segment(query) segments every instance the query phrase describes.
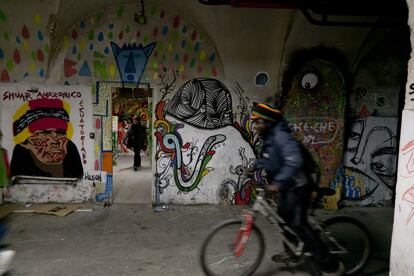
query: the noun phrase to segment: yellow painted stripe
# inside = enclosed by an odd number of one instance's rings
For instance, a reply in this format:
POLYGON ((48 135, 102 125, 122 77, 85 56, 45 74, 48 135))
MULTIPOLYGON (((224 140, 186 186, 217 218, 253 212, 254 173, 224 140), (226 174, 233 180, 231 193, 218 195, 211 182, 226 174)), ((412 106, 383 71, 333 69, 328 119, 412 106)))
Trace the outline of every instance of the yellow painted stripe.
POLYGON ((63 102, 63 107, 66 111, 69 115, 70 114, 71 108, 70 104, 68 102, 64 101, 63 102))
POLYGON ((73 127, 71 122, 68 122, 67 131, 67 136, 70 140, 72 138, 73 134, 73 127))
POLYGON ((13 117, 13 121, 15 121, 22 117, 30 108, 29 109, 29 105, 28 103, 24 103, 16 112, 13 117))
POLYGON ((29 130, 27 126, 24 130, 17 134, 14 138, 14 142, 15 144, 19 144, 25 141, 29 138, 32 134, 29 130))

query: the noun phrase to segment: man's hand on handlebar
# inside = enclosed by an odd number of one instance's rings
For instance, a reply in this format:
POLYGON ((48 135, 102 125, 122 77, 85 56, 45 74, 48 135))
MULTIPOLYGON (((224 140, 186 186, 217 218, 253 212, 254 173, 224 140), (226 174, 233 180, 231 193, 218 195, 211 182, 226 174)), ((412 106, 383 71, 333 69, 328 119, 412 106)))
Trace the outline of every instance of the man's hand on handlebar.
POLYGON ((278 192, 279 187, 278 183, 274 182, 270 182, 269 184, 265 185, 265 190, 269 192, 278 192))
POLYGON ((254 167, 248 167, 246 170, 246 176, 250 178, 254 178, 255 171, 254 167))

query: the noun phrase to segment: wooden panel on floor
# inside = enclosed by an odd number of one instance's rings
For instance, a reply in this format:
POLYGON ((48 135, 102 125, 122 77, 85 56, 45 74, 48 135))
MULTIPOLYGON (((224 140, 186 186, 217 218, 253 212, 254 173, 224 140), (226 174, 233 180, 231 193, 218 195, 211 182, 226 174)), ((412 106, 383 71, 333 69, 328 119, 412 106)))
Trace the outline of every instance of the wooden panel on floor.
POLYGON ((0 206, 0 219, 5 217, 12 212, 17 213, 25 213, 29 212, 30 213, 47 214, 61 216, 65 216, 74 211, 76 212, 87 211, 93 211, 94 205, 93 203, 78 203, 56 204, 43 203, 29 204, 25 205, 21 203, 7 203, 0 206))
POLYGON ((54 215, 61 216, 65 216, 76 210, 85 211, 92 211, 93 207, 92 205, 85 203, 87 204, 77 204, 69 203, 67 204, 42 204, 35 207, 34 211, 35 213, 44 214, 54 215))

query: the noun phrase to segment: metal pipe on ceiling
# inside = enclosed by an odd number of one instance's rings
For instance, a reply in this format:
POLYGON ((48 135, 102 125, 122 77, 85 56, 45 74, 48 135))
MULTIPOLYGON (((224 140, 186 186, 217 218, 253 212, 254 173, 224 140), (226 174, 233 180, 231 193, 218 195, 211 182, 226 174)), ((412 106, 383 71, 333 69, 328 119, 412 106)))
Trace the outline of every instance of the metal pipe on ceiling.
POLYGON ((261 8, 284 9, 296 9, 301 10, 304 15, 311 24, 329 26, 341 26, 382 27, 389 27, 397 25, 405 24, 408 13, 408 9, 405 0, 316 0, 199 0, 200 3, 208 5, 228 5, 239 8, 261 8), (376 22, 376 17, 372 22, 360 21, 352 19, 351 20, 339 21, 328 20, 328 16, 338 16, 383 17, 393 19, 380 24, 376 22), (320 20, 315 15, 321 16, 320 20))

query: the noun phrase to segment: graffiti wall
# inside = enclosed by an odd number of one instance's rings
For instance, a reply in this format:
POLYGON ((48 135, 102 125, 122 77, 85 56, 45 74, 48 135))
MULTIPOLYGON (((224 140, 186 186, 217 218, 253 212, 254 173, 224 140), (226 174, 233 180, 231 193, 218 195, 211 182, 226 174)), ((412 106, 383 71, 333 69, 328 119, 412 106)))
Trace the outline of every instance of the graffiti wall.
POLYGON ((250 128, 250 124, 247 119, 249 110, 247 107, 248 103, 239 88, 234 88, 232 93, 220 80, 208 78, 197 78, 186 82, 173 92, 171 99, 162 94, 156 108, 155 128, 156 146, 155 158, 156 162, 156 172, 158 179, 158 189, 162 202, 189 203, 208 203, 245 204, 249 202, 252 185, 246 185, 247 179, 241 179, 242 173, 255 157, 253 146, 255 140, 250 128), (235 105, 232 101, 234 96, 237 100, 235 105))
MULTIPOLYGON (((44 1, 33 9, 19 8, 22 19, 17 22, 12 20, 13 4, 0 6, 0 27, 1 33, 0 60, 1 82, 44 82, 71 85, 83 84, 92 87, 93 125, 95 132, 95 143, 91 148, 94 153, 91 170, 107 172, 104 190, 96 200, 110 199, 112 191, 111 186, 112 161, 114 156, 112 150, 111 114, 112 106, 111 95, 113 87, 135 86, 139 83, 145 83, 152 87, 160 85, 165 89, 162 95, 170 97, 176 82, 184 82, 192 78, 207 77, 223 78, 223 70, 221 61, 211 40, 202 29, 178 14, 152 3, 146 12, 147 24, 138 24, 134 20, 135 4, 114 6, 99 10, 80 20, 70 27, 57 49, 50 49, 50 38, 54 38, 54 28, 57 20, 53 15, 55 7, 54 1, 44 1), (49 52, 54 54, 49 58, 49 52)), ((52 175, 66 175, 59 171, 53 171, 52 175)), ((141 113, 149 116, 148 112, 141 113)))
POLYGON ((25 9, 20 7, 28 4, 21 1, 1 1, 0 10, 0 82, 13 82, 17 81, 36 82, 44 82, 46 78, 48 60, 50 44, 50 38, 47 26, 50 19, 48 15, 53 13, 54 1, 45 1, 39 2, 30 9, 25 9), (16 9, 20 9, 17 16, 16 9))
MULTIPOLYGON (((402 128, 400 142, 398 168, 398 181, 396 186, 395 197, 394 219, 392 243, 391 254, 391 267, 393 275, 403 273, 406 271, 413 271, 411 248, 413 238, 414 212, 414 132, 411 126, 414 119, 414 113, 412 109, 412 103, 408 102, 402 114, 402 128)), ((407 88, 407 95, 406 99, 411 101, 411 96, 408 95, 414 89, 407 88)), ((408 85, 412 85, 412 77, 410 75, 408 85)))
POLYGON ((335 177, 336 170, 341 163, 342 159, 343 142, 345 111, 345 101, 346 103, 344 76, 340 69, 343 63, 340 56, 335 49, 321 48, 315 48, 313 49, 306 49, 293 53, 283 78, 283 93, 280 105, 283 105, 283 110, 286 118, 297 139, 310 149, 321 169, 321 181, 320 185, 326 187, 335 177))
POLYGON ((185 19, 161 7, 153 6, 148 11, 146 24, 138 24, 133 20, 136 9, 135 5, 123 5, 98 11, 74 25, 64 38, 59 55, 51 74, 59 82, 67 84, 90 84, 93 80, 110 81, 108 80, 137 83, 146 83, 159 82, 159 76, 164 70, 177 72, 182 81, 194 77, 222 77, 222 66, 214 47, 210 40, 203 31, 196 27, 185 19))
MULTIPOLYGON (((45 185, 33 185, 19 184, 18 178, 31 179, 42 176, 46 184, 48 180, 53 182, 57 179, 71 179, 77 182, 83 179, 85 172, 93 170, 94 162, 94 140, 90 137, 94 132, 92 124, 92 112, 87 107, 92 105, 92 97, 89 87, 77 86, 68 87, 60 86, 44 86, 14 85, 0 85, 1 106, 2 104, 1 125, 5 138, 3 144, 10 154, 10 171, 17 184, 9 188, 7 200, 17 200, 23 197, 28 197, 34 201, 51 201, 53 195, 63 197, 67 196, 68 187, 52 187, 56 190, 51 194, 41 192, 51 189, 45 185)), ((82 185, 77 188, 83 189, 81 198, 90 197, 93 188, 82 185)), ((74 192, 70 197, 80 193, 74 192)))
POLYGON ((341 183, 342 197, 346 200, 343 204, 356 205, 366 205, 391 204, 395 188, 396 177, 397 151, 398 145, 397 138, 398 118, 400 110, 400 96, 406 73, 406 62, 409 56, 408 30, 400 29, 383 34, 372 30, 360 50, 360 55, 352 73, 352 80, 350 93, 349 112, 347 116, 346 134, 347 144, 344 158, 343 167, 338 168, 338 175, 331 185, 336 188, 341 183))
POLYGON ((350 107, 352 115, 365 116, 387 116, 398 117, 401 109, 400 102, 400 93, 403 89, 406 78, 407 61, 410 51, 410 44, 408 38, 408 30, 400 29, 402 30, 395 30, 385 35, 372 46, 375 31, 372 31, 367 38, 366 45, 363 46, 360 52, 365 53, 358 62, 352 77, 352 88, 350 92, 350 107))
MULTIPOLYGON (((165 90, 162 95, 167 95, 174 90, 174 84, 178 81, 183 81, 195 77, 223 76, 222 64, 212 42, 202 29, 196 27, 184 18, 165 9, 154 5, 149 10, 147 17, 147 24, 139 25, 133 20, 136 5, 122 5, 97 11, 93 14, 81 20, 71 28, 65 36, 56 59, 50 70, 50 81, 68 85, 81 84, 92 85, 94 96, 94 125, 96 133, 95 154, 95 170, 104 170, 111 177, 113 158, 111 138, 111 114, 112 106, 111 95, 114 87, 136 87, 138 83, 146 83, 151 87, 161 85, 165 90)), ((112 191, 107 189, 106 193, 110 199, 112 191)))
POLYGON ((367 117, 356 119, 353 123, 347 143, 344 158, 344 168, 340 169, 336 180, 332 183, 332 187, 337 187, 340 182, 342 186, 343 199, 353 201, 359 205, 366 205, 380 203, 388 200, 392 200, 396 178, 397 167, 397 149, 398 145, 397 134, 397 118, 393 117, 367 117))

